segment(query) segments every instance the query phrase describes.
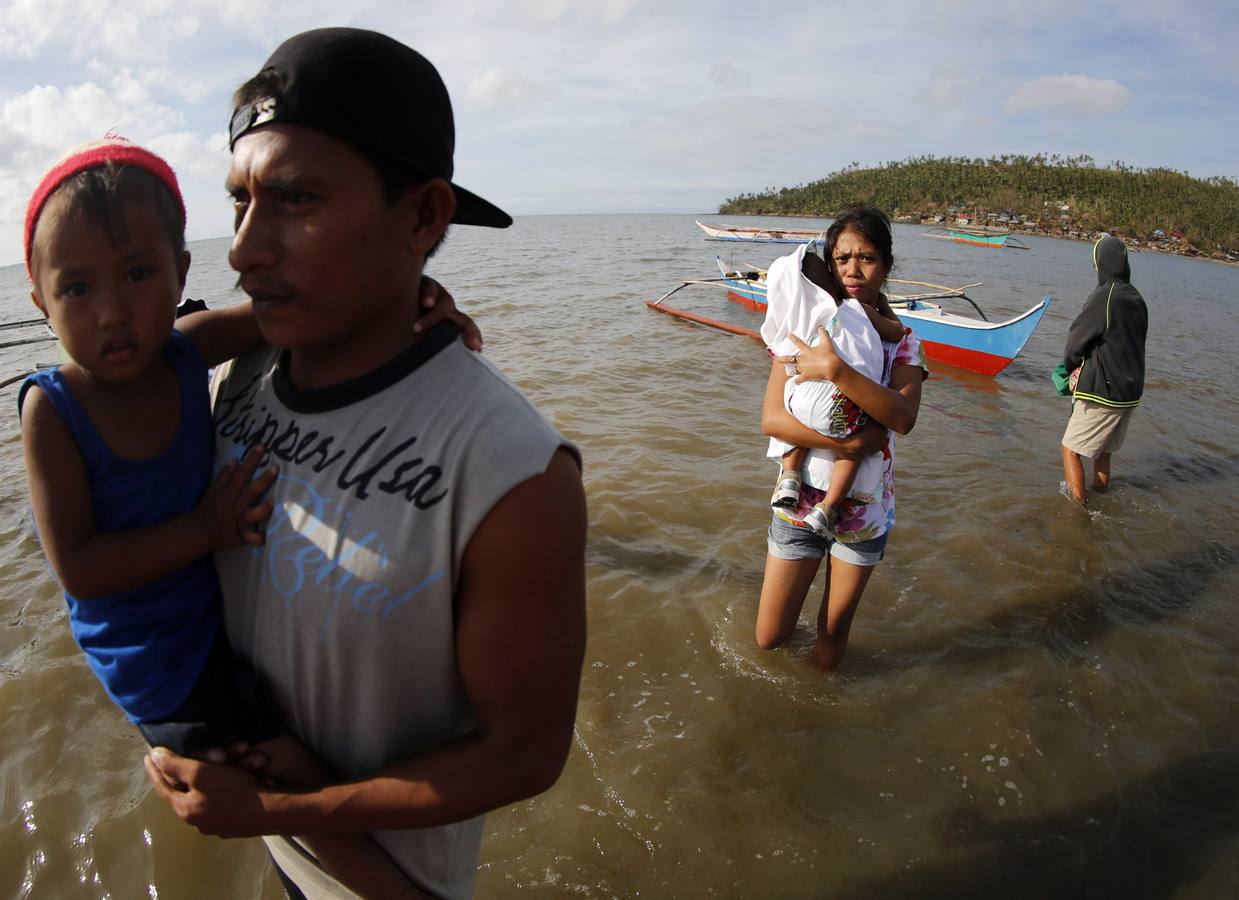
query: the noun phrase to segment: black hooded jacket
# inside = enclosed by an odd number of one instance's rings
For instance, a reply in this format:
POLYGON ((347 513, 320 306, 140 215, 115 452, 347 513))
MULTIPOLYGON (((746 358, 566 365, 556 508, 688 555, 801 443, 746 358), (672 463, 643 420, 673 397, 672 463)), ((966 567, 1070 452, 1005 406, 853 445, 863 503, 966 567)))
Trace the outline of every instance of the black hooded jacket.
POLYGON ((1098 286, 1088 298, 1071 326, 1064 355, 1065 367, 1070 371, 1083 364, 1073 397, 1087 400, 1115 408, 1131 408, 1137 405, 1142 395, 1145 371, 1145 342, 1147 330, 1147 310, 1141 294, 1130 284, 1130 271, 1126 247, 1118 238, 1106 236, 1094 245, 1093 258, 1098 274, 1098 286))

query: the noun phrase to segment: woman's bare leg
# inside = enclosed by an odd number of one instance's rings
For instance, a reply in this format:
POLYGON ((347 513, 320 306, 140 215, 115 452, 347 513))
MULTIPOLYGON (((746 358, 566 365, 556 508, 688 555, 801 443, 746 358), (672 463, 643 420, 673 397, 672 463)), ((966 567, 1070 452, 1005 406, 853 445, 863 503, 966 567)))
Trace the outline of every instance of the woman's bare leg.
POLYGON ((826 595, 818 616, 817 635, 812 658, 814 664, 826 670, 833 670, 841 662, 847 647, 849 633, 856 610, 874 567, 856 565, 828 557, 827 562, 827 582, 826 595))
POLYGON ((808 591, 820 565, 821 559, 784 560, 768 554, 763 580, 756 625, 756 642, 761 649, 772 649, 783 643, 793 632, 808 591))

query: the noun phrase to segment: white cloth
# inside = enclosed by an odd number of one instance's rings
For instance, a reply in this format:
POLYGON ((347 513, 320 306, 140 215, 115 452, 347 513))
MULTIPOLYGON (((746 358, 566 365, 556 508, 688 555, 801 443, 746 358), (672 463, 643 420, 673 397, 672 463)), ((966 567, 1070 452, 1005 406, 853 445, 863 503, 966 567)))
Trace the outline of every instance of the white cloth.
MULTIPOLYGON (((810 282, 802 273, 802 262, 810 245, 806 243, 772 263, 767 274, 767 314, 760 331, 763 340, 775 355, 793 355, 799 350, 788 336, 793 334, 812 347, 819 343, 818 327, 825 328, 841 358, 853 368, 873 381, 881 383, 884 365, 884 353, 880 337, 859 302, 851 297, 838 303, 829 293, 810 282)), ((843 423, 842 408, 849 400, 829 381, 805 381, 799 385, 790 377, 784 387, 784 407, 803 424, 827 436, 844 438, 852 431, 843 423)), ((811 450, 802 469, 802 478, 811 486, 826 489, 835 456, 830 450, 811 450)), ((880 454, 872 454, 863 461, 854 485, 865 485, 880 476, 880 454)), ((766 455, 771 458, 780 458, 795 446, 772 437, 766 455)))

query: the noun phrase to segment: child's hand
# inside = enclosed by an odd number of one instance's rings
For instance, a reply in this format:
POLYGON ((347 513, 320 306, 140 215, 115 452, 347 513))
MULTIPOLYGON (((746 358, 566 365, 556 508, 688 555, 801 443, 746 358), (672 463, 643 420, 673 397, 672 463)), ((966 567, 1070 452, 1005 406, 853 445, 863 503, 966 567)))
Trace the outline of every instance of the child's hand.
POLYGON ((272 513, 273 501, 260 499, 274 482, 279 470, 273 465, 255 477, 256 468, 266 452, 261 445, 253 447, 241 462, 229 461, 209 488, 194 513, 209 539, 211 549, 216 550, 245 544, 262 545, 264 537, 260 527, 272 513))
POLYGON ((264 774, 269 761, 267 755, 260 751, 252 749, 248 742, 238 741, 222 747, 215 747, 189 754, 191 758, 206 762, 233 765, 244 769, 259 779, 265 786, 274 787, 278 784, 264 774))
POLYGON ((413 325, 414 332, 420 334, 427 331, 444 320, 450 321, 463 336, 465 345, 470 349, 478 352, 482 351, 482 335, 473 319, 456 308, 452 295, 440 283, 423 275, 419 291, 422 314, 413 325))

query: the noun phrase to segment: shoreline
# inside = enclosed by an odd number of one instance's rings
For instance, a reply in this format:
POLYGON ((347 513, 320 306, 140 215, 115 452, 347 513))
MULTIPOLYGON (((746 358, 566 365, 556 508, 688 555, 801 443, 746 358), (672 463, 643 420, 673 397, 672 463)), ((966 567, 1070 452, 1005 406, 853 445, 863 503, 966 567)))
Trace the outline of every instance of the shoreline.
MULTIPOLYGON (((1129 239, 1117 234, 1115 235, 1127 246, 1127 253, 1160 253, 1169 257, 1181 257, 1185 259, 1198 259, 1205 263, 1217 263, 1221 265, 1239 265, 1239 259, 1226 259, 1222 257, 1212 257, 1206 253, 1197 252, 1189 253, 1144 243, 1132 245, 1129 239)), ((1089 244, 1097 240, 1097 236, 1082 238, 1074 238, 1068 234, 1056 234, 1038 229, 1021 228, 1011 234, 1028 234, 1040 238, 1050 238, 1054 240, 1072 240, 1076 243, 1089 244)), ((922 222, 902 222, 899 224, 929 224, 922 222)), ((941 228, 946 226, 928 226, 941 228)))
MULTIPOLYGON (((1234 267, 1239 266, 1239 260, 1228 259, 1223 256, 1210 255, 1194 248, 1189 251, 1156 246, 1139 239, 1140 243, 1132 245, 1131 238, 1117 235, 1127 245, 1128 251, 1137 253, 1151 252, 1216 263, 1234 267)), ((1092 243, 1097 239, 1095 234, 1085 237, 1074 237, 1068 234, 1038 228, 1021 227, 1010 229, 1010 234, 1017 236, 1026 235, 1085 243, 1092 243)), ((718 216, 748 216, 752 217, 832 219, 832 216, 801 213, 728 213, 718 212, 718 216)), ((902 215, 891 219, 892 224, 921 226, 932 228, 950 228, 949 223, 925 221, 923 217, 902 215)))

